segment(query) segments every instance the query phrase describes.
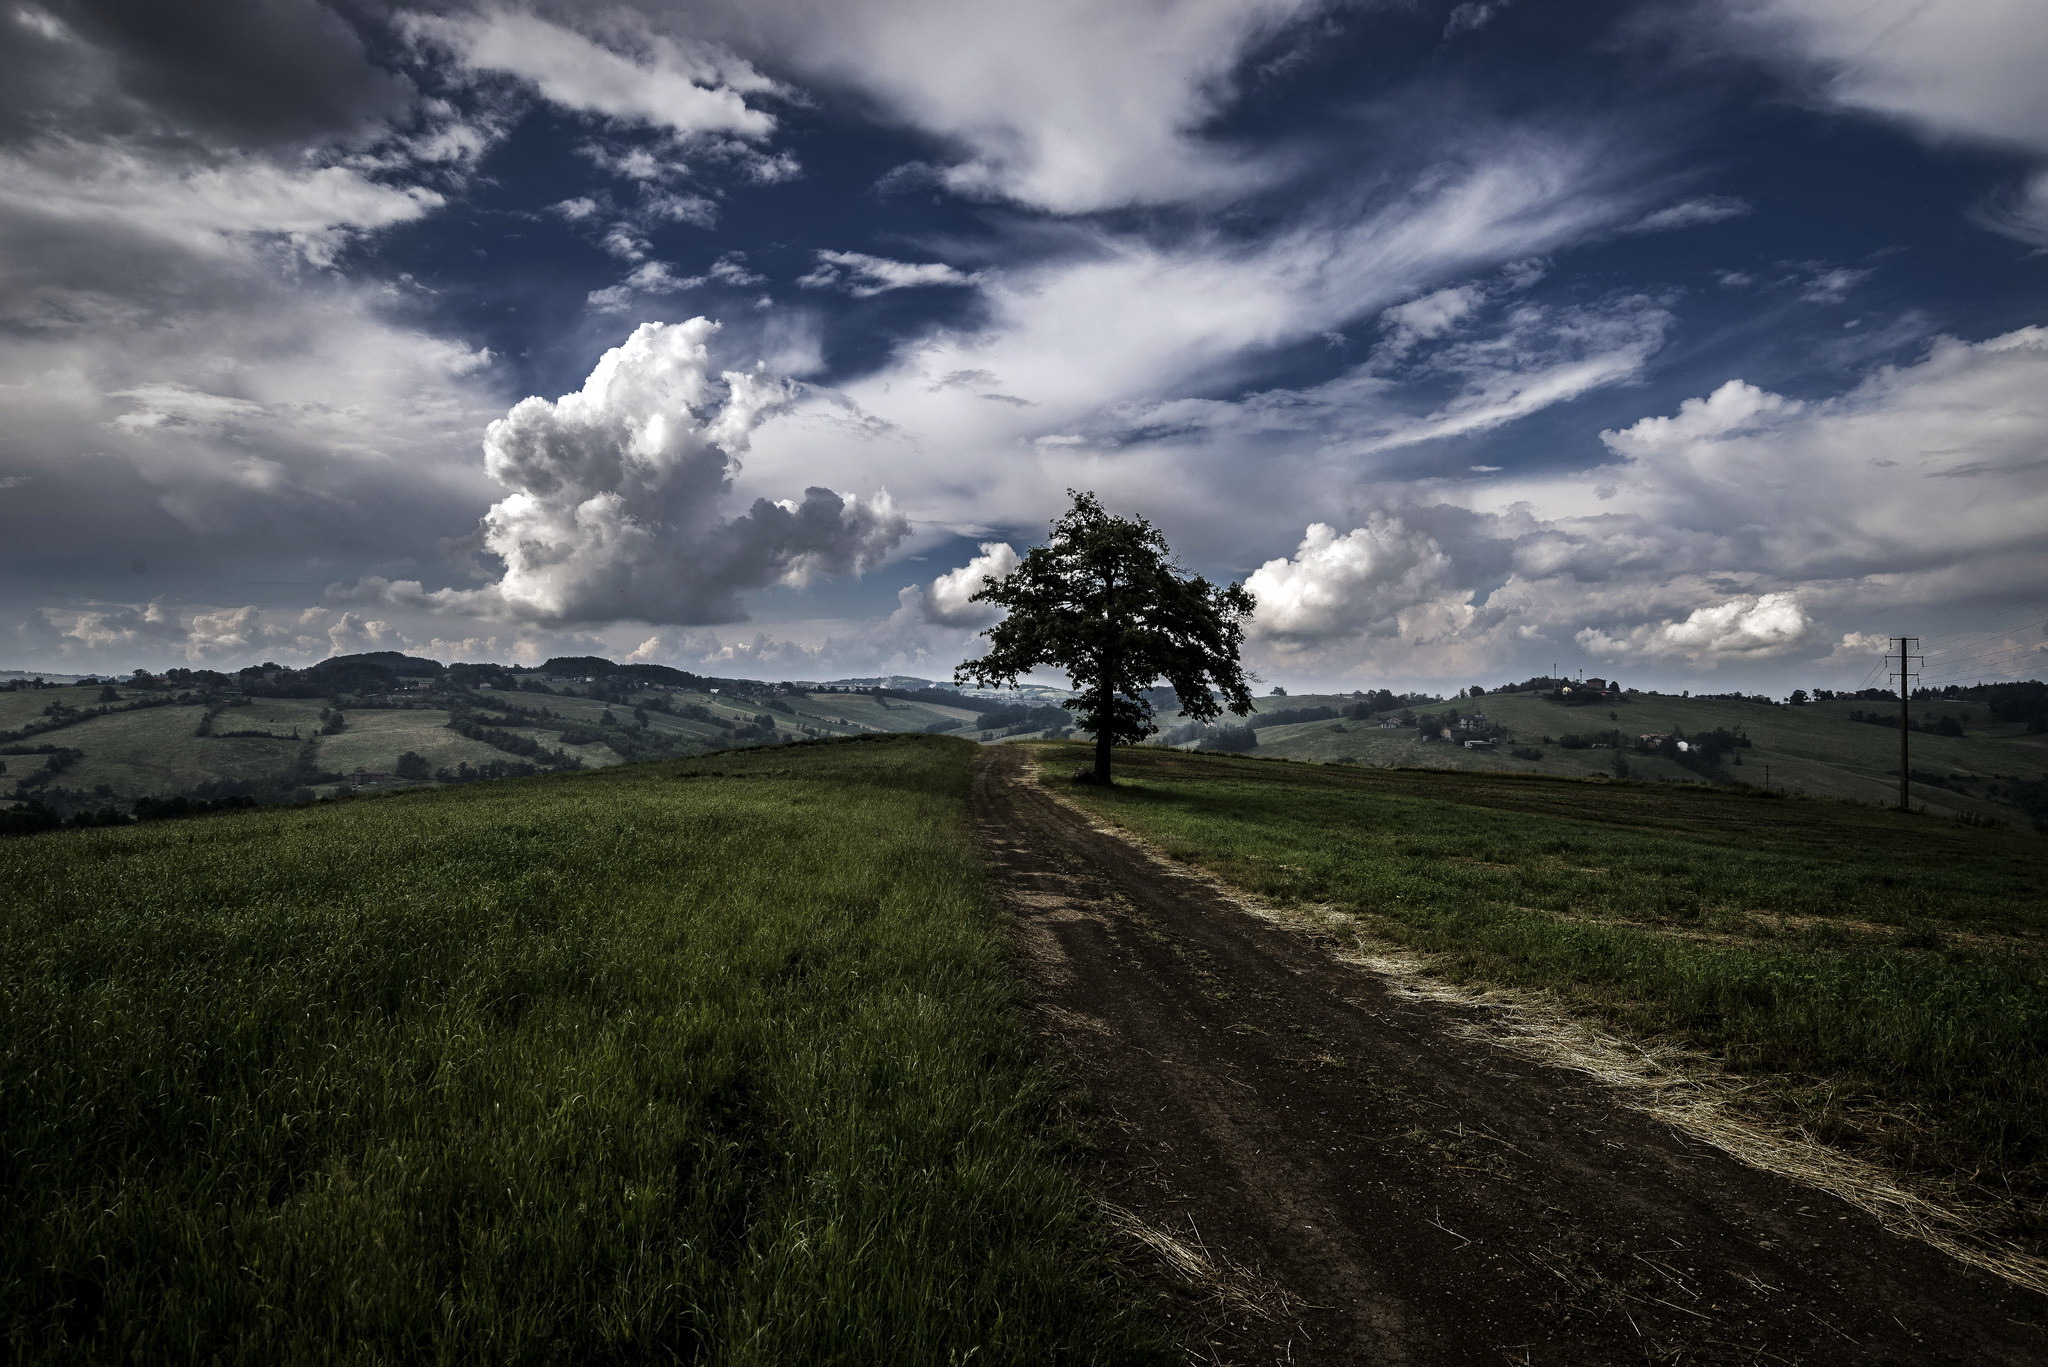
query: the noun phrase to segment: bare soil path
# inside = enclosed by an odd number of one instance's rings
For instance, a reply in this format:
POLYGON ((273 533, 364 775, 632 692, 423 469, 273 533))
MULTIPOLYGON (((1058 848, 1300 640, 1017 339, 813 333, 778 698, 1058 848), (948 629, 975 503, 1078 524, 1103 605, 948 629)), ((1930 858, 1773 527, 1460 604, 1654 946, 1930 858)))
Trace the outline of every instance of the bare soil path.
POLYGON ((1444 1028, 1459 1008, 1401 997, 1312 938, 1247 914, 1205 883, 1094 827, 1032 782, 1022 750, 996 746, 980 761, 974 801, 992 862, 1015 907, 1023 968, 1037 989, 1037 1012, 1105 1114, 1100 1194, 1151 1228, 1201 1251, 1240 1294, 1194 1325, 1197 1351, 1225 1363, 1378 1364, 1605 1363, 2048 1364, 2048 1300, 1958 1263, 1825 1195, 1749 1168, 1621 1105, 1597 1083, 1452 1035, 1444 1028))

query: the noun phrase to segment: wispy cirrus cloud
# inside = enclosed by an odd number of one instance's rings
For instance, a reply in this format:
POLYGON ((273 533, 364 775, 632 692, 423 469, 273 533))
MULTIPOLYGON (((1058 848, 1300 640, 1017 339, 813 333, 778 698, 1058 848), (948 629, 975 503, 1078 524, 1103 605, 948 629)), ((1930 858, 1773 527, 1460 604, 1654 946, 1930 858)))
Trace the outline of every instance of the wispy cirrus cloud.
POLYGON ((909 263, 856 252, 821 250, 815 254, 820 265, 797 281, 800 286, 815 289, 838 289, 859 299, 899 289, 975 285, 981 277, 942 263, 909 263))
MULTIPOLYGON (((2048 66, 2048 27, 2032 0, 1973 0, 1971 4, 1934 6, 1915 0, 1718 0, 1730 32, 1751 51, 1786 70, 1815 101, 1894 120, 1937 142, 1967 142, 2006 148, 2048 159, 2048 84, 2040 76, 2048 66)), ((2048 163, 1974 209, 1972 216, 1986 227, 2040 246, 2048 235, 2048 163)))
POLYGON ((1704 196, 1683 201, 1651 212, 1629 225, 1626 230, 1633 233, 1649 233, 1671 231, 1714 223, 1745 216, 1753 212, 1753 205, 1741 198, 1729 196, 1704 196))

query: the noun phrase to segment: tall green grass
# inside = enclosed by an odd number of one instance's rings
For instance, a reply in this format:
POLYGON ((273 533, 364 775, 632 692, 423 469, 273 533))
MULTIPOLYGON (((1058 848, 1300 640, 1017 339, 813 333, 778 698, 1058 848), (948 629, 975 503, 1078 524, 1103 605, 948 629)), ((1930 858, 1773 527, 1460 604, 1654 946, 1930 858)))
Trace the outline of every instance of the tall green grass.
POLYGON ((1057 1098, 1021 1042, 1003 950, 962 819, 970 745, 915 738, 802 746, 305 808, 9 841, 0 854, 0 1193, 9 1217, 0 1257, 5 1357, 64 1362, 484 1362, 919 1363, 1149 1360, 1153 1345, 1060 1164, 1057 1098))
POLYGON ((1777 800, 1727 791, 1480 775, 1392 773, 1137 751, 1124 761, 1117 790, 1072 789, 1072 797, 1227 879, 1277 900, 1335 904, 1441 960, 1454 975, 1555 992, 1613 1022, 1708 1049, 1760 1080, 1805 1125, 1923 1172, 1975 1183, 2011 1201, 2012 1233, 2041 1240, 2048 1226, 2048 846, 2037 838, 1831 803, 1777 800))

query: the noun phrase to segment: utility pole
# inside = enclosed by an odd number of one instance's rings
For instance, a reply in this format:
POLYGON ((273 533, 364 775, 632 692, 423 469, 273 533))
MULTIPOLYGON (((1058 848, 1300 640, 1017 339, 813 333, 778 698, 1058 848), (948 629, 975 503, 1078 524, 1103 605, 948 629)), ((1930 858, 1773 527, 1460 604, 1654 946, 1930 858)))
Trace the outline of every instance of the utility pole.
POLYGON ((1900 737, 1899 809, 1903 812, 1911 811, 1909 791, 1910 680, 1915 672, 1911 670, 1912 661, 1924 660, 1924 656, 1909 654, 1910 648, 1917 644, 1918 637, 1891 637, 1897 648, 1897 668, 1901 706, 1900 721, 1900 737))

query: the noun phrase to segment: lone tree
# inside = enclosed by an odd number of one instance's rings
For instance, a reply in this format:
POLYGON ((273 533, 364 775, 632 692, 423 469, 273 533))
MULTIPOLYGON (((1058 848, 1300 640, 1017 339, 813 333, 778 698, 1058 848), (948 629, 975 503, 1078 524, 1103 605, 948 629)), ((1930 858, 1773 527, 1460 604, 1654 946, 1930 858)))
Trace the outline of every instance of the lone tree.
POLYGON ((1111 783, 1111 747, 1138 742, 1156 730, 1145 691, 1164 679, 1172 688, 1184 715, 1211 721, 1227 708, 1239 716, 1255 710, 1238 658, 1244 619, 1254 610, 1254 597, 1238 583, 1218 589, 1202 577, 1182 576, 1162 535, 1145 520, 1119 518, 1106 512, 1092 493, 1069 490, 1073 505, 1054 525, 1049 543, 1030 550, 1015 571, 1000 579, 988 576, 972 599, 1006 608, 1007 616, 987 633, 991 647, 985 657, 960 664, 954 681, 1007 687, 1033 668, 1048 664, 1067 671, 1081 697, 1072 703, 1080 728, 1095 737, 1094 783, 1111 783))

